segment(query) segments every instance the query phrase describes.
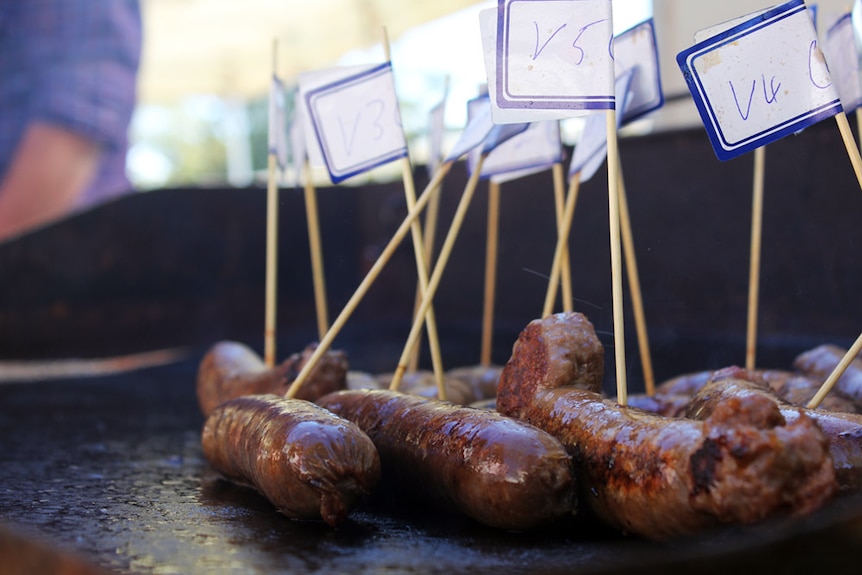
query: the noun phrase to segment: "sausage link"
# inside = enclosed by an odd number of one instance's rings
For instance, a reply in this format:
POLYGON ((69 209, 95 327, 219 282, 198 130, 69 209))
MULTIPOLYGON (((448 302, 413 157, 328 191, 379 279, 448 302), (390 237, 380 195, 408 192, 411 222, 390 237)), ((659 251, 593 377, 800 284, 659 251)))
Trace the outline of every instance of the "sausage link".
POLYGON ((420 493, 448 503, 479 522, 494 527, 517 531, 533 528, 574 512, 576 501, 570 458, 558 441, 540 430, 493 412, 462 407, 432 399, 386 390, 362 390, 332 393, 317 401, 320 405, 354 422, 369 435, 379 451, 385 475, 407 488, 422 489, 420 493))
POLYGON ((598 340, 588 320, 579 314, 567 313, 531 322, 522 333, 502 374, 498 394, 498 410, 544 429, 559 439, 574 458, 582 500, 604 521, 623 530, 656 539, 665 539, 724 523, 751 523, 780 512, 804 514, 822 504, 836 489, 827 440, 812 421, 804 416, 785 426, 774 404, 736 403, 704 421, 665 418, 633 408, 620 407, 596 393, 603 363, 598 340), (556 366, 550 358, 561 358, 570 365, 556 366))
POLYGON ((353 424, 309 402, 270 395, 254 395, 232 399, 217 406, 206 420, 202 434, 202 444, 204 455, 213 467, 232 481, 255 488, 287 516, 296 519, 322 519, 332 527, 343 522, 352 508, 370 493, 380 476, 380 460, 372 441, 353 424))
POLYGON ((726 368, 715 373, 711 381, 690 400, 685 416, 701 420, 710 415, 717 406, 735 396, 758 395, 771 400, 777 404, 782 415, 789 424, 802 417, 809 418, 817 424, 829 441, 829 449, 839 488, 846 490, 862 488, 862 415, 854 413, 836 412, 820 409, 811 409, 793 406, 780 397, 776 397, 773 390, 755 373, 739 368, 726 368))
MULTIPOLYGON (((223 341, 215 344, 205 355, 200 364, 197 379, 197 396, 202 413, 206 416, 217 406, 226 400, 246 395, 261 394, 284 395, 317 346, 312 343, 300 353, 293 354, 280 364, 268 369, 258 354, 242 343, 223 341)), ((333 391, 347 388, 347 363, 345 353, 338 351, 330 351, 321 359, 294 398, 311 401, 333 391)))

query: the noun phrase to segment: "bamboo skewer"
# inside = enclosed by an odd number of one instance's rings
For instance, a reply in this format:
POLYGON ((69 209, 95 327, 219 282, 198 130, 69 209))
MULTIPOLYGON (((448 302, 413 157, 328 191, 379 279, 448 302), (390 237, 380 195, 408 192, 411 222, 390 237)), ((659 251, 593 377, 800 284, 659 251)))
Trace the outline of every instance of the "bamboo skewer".
MULTIPOLYGON (((424 251, 426 258, 426 267, 430 269, 433 261, 434 244, 436 237, 437 222, 439 218, 440 193, 435 192, 428 204, 425 215, 424 236, 424 251)), ((408 372, 412 373, 417 371, 421 347, 421 331, 420 335, 412 353, 408 367, 408 372)), ((422 298, 422 293, 421 286, 417 285, 416 294, 414 305, 414 318, 421 304, 422 298)))
POLYGON ((571 178, 568 193, 562 215, 562 224, 558 230, 558 237, 543 309, 542 317, 546 317, 552 314, 555 301, 565 254, 576 204, 580 185, 580 172, 576 172, 571 178))
MULTIPOLYGON (((852 361, 862 350, 862 335, 860 335, 815 395, 809 403, 807 407, 814 408, 819 405, 852 361)), ((858 184, 862 190, 862 159, 854 138, 845 113, 841 111, 835 116, 843 142, 856 176, 858 184)))
POLYGON ((862 350, 862 333, 860 335, 835 368, 815 395, 806 406, 811 409, 817 408, 856 357, 862 350))
POLYGON ((618 188, 619 178, 619 158, 617 136, 616 110, 612 109, 607 111, 606 127, 608 147, 608 185, 610 242, 613 309, 614 335, 614 344, 617 390, 617 403, 622 406, 627 406, 627 393, 623 305, 622 271, 620 241, 620 197, 618 188))
POLYGON ((648 333, 643 306, 643 301, 636 258, 626 191, 622 171, 619 171, 619 195, 622 238, 630 292, 638 340, 639 349, 646 392, 649 397, 655 394, 655 384, 648 333))
POLYGON ((754 150, 754 174, 752 208, 752 220, 748 304, 748 312, 745 367, 750 370, 754 370, 756 363, 757 337, 757 329, 759 302, 759 286, 761 263, 762 229, 765 173, 765 145, 754 150))
POLYGON ((409 352, 412 348, 421 329, 421 318, 429 308, 441 280, 468 208, 478 183, 481 170, 486 154, 482 154, 479 158, 460 200, 439 256, 437 260, 417 318, 412 327, 406 344, 394 376, 390 385, 390 389, 397 390, 406 368, 409 357, 409 352))
POLYGON ((304 194, 311 260, 315 300, 318 338, 322 338, 326 332, 329 324, 328 311, 320 231, 316 192, 312 181, 310 164, 307 157, 304 163, 305 180, 304 185, 304 194))
POLYGON ((485 289, 483 303, 483 322, 480 361, 480 365, 487 367, 491 365, 494 314, 499 236, 500 190, 500 184, 492 179, 489 183, 489 192, 487 226, 485 273, 485 289))
MULTIPOLYGON (((559 233, 562 226, 562 221, 564 209, 565 179, 562 162, 556 162, 552 168, 554 187, 555 209, 557 217, 557 228, 559 233)), ((564 251, 561 271, 563 310, 569 312, 574 311, 573 296, 571 278, 571 269, 568 242, 564 247, 564 251)))
POLYGON ((392 256, 409 231, 412 223, 418 218, 430 199, 439 188, 440 183, 451 168, 453 162, 444 162, 440 167, 405 218, 349 300, 341 312, 333 322, 326 334, 322 339, 285 394, 288 399, 294 397, 309 375, 325 353, 329 350, 334 340, 337 336, 392 256))
MULTIPOLYGON (((427 331, 431 353, 433 370, 438 389, 438 397, 442 400, 446 400, 446 395, 443 368, 436 322, 433 307, 429 304, 420 314, 415 316, 415 321, 424 322, 427 331)), ((424 248, 421 227, 418 219, 414 219, 411 225, 411 231, 420 289, 424 299, 429 298, 429 284, 427 258, 424 248)), ((412 210, 416 203, 415 192, 409 159, 405 158, 402 162, 402 170, 408 210, 412 210)), ((414 346, 405 351, 408 355, 404 366, 416 347, 414 341, 414 346)))
MULTIPOLYGON (((268 157, 267 214, 266 249, 265 294, 264 358, 265 365, 270 368, 274 367, 276 350, 275 339, 276 332, 277 264, 278 186, 276 177, 277 155, 276 150, 269 150, 268 157)), ((276 38, 273 42, 272 51, 272 64, 273 76, 277 71, 277 64, 278 42, 276 38)))
MULTIPOLYGON (((438 389, 438 397, 442 400, 446 400, 446 394, 443 376, 442 356, 440 351, 436 320, 433 307, 429 305, 416 320, 423 320, 427 330, 434 374, 438 389)), ((428 259, 424 247, 421 225, 418 219, 414 219, 410 226, 419 286, 423 299, 428 299, 428 259)), ((416 203, 416 195, 412 172, 412 167, 408 156, 401 160, 403 183, 408 211, 412 210, 416 203)), ((383 31, 385 59, 391 62, 391 53, 387 30, 384 26, 383 31)), ((406 353, 412 355, 415 348, 411 347, 406 353)))
POLYGON ((845 113, 842 111, 835 116, 845 147, 854 170, 858 185, 862 188, 862 157, 860 157, 860 153, 855 141, 845 113))

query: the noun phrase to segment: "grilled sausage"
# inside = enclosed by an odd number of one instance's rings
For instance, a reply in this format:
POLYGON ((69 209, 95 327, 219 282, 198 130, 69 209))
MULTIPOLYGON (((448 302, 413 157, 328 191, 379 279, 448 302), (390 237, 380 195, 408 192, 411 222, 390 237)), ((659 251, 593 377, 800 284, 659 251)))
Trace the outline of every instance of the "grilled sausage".
MULTIPOLYGON (((308 345, 301 353, 294 353, 282 363, 272 368, 267 368, 259 355, 242 343, 225 341, 216 344, 206 353, 200 365, 197 378, 197 396, 202 413, 206 416, 217 406, 228 399, 255 394, 267 394, 284 395, 291 384, 316 348, 315 344, 308 345)), ((339 351, 329 351, 313 369, 307 381, 296 394, 295 399, 313 400, 330 392, 346 388, 348 363, 345 354, 339 351)))
POLYGON ((665 418, 633 408, 622 408, 599 395, 604 354, 591 324, 582 314, 564 313, 531 322, 520 335, 501 377, 497 405, 503 413, 533 424, 558 437, 573 457, 583 502, 610 525, 653 539, 665 539, 724 523, 751 523, 781 512, 804 514, 821 505, 837 489, 826 438, 809 418, 803 417, 786 424, 772 402, 741 402, 725 405, 704 421, 665 418))
MULTIPOLYGON (((750 372, 764 382, 781 398, 792 405, 805 406, 816 394, 825 379, 783 370, 754 370, 750 372)), ((704 371, 684 375, 668 380, 657 386, 654 397, 664 408, 660 411, 656 411, 668 416, 681 415, 685 407, 675 414, 673 409, 668 409, 671 404, 679 405, 683 397, 692 396, 703 388, 713 377, 715 371, 704 371)), ((819 407, 824 410, 852 413, 859 412, 857 405, 849 398, 836 388, 825 398, 819 407)), ((640 403, 641 399, 635 399, 633 403, 640 403)), ((644 405, 648 406, 649 402, 644 399, 644 405)))
POLYGON ((254 395, 232 399, 217 406, 206 420, 202 434, 202 446, 205 457, 215 469, 234 482, 255 488, 286 516, 297 519, 321 519, 333 527, 343 522, 352 508, 370 493, 380 476, 380 460, 374 445, 366 435, 353 424, 309 402, 270 395, 254 395))
MULTIPOLYGON (((824 381, 829 377, 843 358, 847 351, 835 345, 826 344, 800 354, 794 361, 794 367, 799 371, 813 378, 824 381)), ((862 403, 862 358, 855 357, 835 384, 832 393, 836 391, 857 403, 862 403)))
POLYGON ((802 417, 810 418, 817 424, 829 441, 830 454, 839 486, 843 489, 862 489, 862 416, 854 413, 833 412, 825 410, 794 407, 781 398, 775 396, 774 392, 755 372, 733 367, 716 371, 709 383, 690 400, 685 416, 693 418, 701 419, 709 416, 716 406, 732 398, 757 395, 768 399, 777 404, 782 415, 789 424, 802 417))
POLYGON ((369 435, 379 451, 385 476, 407 488, 421 488, 419 494, 443 501, 485 525, 516 531, 526 530, 574 513, 576 503, 570 458, 557 440, 536 428, 505 417, 495 412, 457 406, 447 402, 386 390, 339 391, 319 399, 319 404, 355 423, 369 435))

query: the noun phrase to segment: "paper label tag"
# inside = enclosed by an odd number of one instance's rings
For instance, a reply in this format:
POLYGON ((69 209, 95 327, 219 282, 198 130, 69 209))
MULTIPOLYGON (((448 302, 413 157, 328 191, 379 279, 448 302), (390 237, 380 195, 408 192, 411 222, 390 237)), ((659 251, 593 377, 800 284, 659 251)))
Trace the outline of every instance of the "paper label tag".
POLYGON ((831 76, 836 86, 844 111, 849 113, 862 105, 862 73, 856 47, 856 43, 851 14, 848 13, 837 20, 827 31, 824 47, 831 76))
POLYGON ((445 98, 433 107, 429 113, 429 129, 428 134, 429 146, 427 166, 429 174, 433 175, 439 166, 443 156, 443 143, 445 132, 445 122, 446 100, 445 98))
POLYGON ((448 156, 447 161, 456 161, 480 146, 494 127, 491 116, 491 108, 489 99, 486 95, 468 101, 468 123, 448 156))
POLYGON ((495 181, 507 181, 515 178, 496 178, 501 175, 510 174, 519 177, 546 169, 557 163, 562 161, 562 148, 559 124, 556 120, 531 123, 526 130, 498 146, 484 161, 481 175, 483 179, 494 177, 495 181))
POLYGON ((333 183, 338 183, 353 176, 409 155, 400 119, 400 113, 390 64, 386 63, 370 70, 309 91, 306 97, 306 103, 322 153, 333 183))
POLYGON ((279 167, 283 170, 286 166, 288 158, 287 136, 286 132, 285 95, 285 90, 283 84, 278 77, 273 76, 270 88, 269 99, 268 126, 268 152, 275 155, 279 167))
POLYGON ((841 111, 840 101, 833 85, 808 12, 803 0, 792 0, 708 38, 679 54, 677 59, 717 155, 722 160, 727 160, 793 133, 841 111))
MULTIPOLYGON (((615 74, 618 79, 626 71, 635 70, 628 95, 630 99, 626 105, 622 120, 623 126, 663 106, 664 102, 660 73, 657 45, 653 20, 649 19, 621 33, 614 38, 614 49, 615 74)), ((617 104, 618 113, 622 106, 617 104)))
MULTIPOLYGON (((607 119, 605 113, 595 113, 587 118, 580 139, 575 147, 569 167, 569 178, 578 172, 582 184, 592 178, 605 161, 607 154, 607 119)), ((615 82, 616 99, 621 108, 616 115, 617 129, 621 127, 626 108, 631 100, 630 87, 634 74, 634 70, 629 70, 621 75, 615 82)))
POLYGON ((516 108, 542 110, 567 109, 607 110, 614 107, 612 38, 614 34, 610 0, 499 0, 497 18, 497 104, 502 108, 516 108))

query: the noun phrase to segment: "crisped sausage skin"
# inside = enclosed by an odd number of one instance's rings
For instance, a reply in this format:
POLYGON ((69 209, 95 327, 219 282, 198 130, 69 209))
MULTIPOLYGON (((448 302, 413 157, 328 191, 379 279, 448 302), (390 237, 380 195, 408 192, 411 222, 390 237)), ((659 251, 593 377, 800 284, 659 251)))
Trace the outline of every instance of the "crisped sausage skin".
POLYGON ((481 523, 494 527, 517 531, 530 529, 574 512, 576 491, 572 475, 570 458, 558 441, 543 431, 493 412, 457 406, 450 403, 387 390, 337 391, 318 400, 320 405, 354 422, 370 436, 380 454, 384 472, 406 488, 421 489, 420 494, 444 501, 481 523))
POLYGON ((663 539, 692 532, 724 522, 754 522, 778 512, 805 513, 822 504, 835 490, 834 472, 823 435, 807 417, 786 425, 774 404, 759 401, 730 405, 706 421, 665 418, 603 400, 598 392, 603 358, 591 324, 581 315, 569 313, 531 322, 523 331, 501 376, 497 406, 504 413, 538 426, 558 438, 574 457, 583 502, 610 525, 650 538, 663 539), (551 357, 563 358, 570 366, 554 366, 551 357))
POLYGON ((213 467, 232 481, 255 488, 287 516, 296 519, 322 519, 332 527, 343 522, 352 508, 370 493, 380 476, 380 460, 372 441, 353 424, 309 402, 270 395, 253 395, 232 399, 219 405, 207 418, 202 433, 202 444, 204 455, 213 467))

